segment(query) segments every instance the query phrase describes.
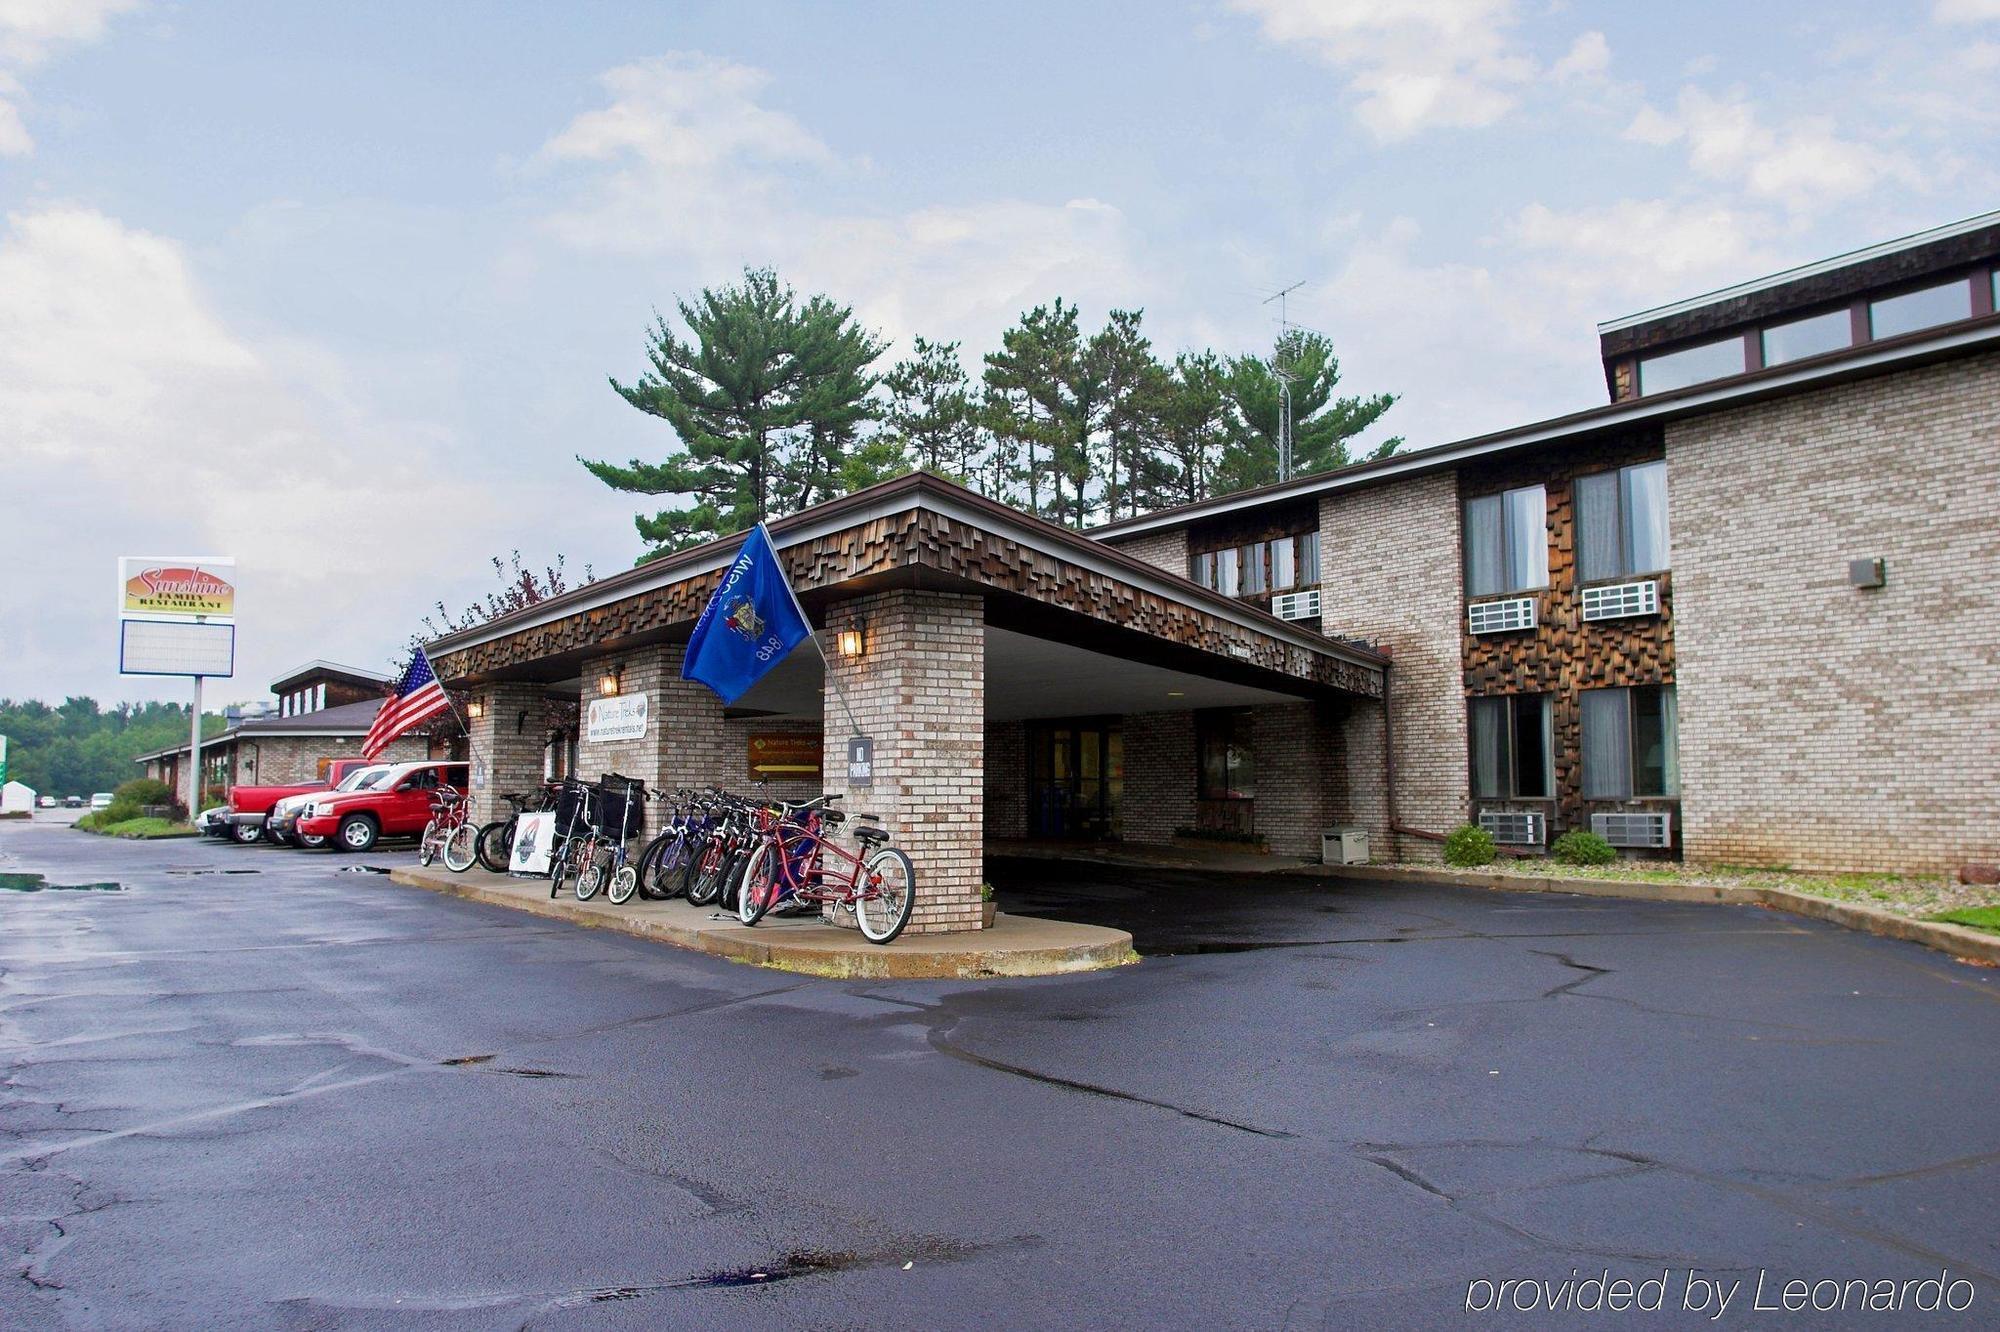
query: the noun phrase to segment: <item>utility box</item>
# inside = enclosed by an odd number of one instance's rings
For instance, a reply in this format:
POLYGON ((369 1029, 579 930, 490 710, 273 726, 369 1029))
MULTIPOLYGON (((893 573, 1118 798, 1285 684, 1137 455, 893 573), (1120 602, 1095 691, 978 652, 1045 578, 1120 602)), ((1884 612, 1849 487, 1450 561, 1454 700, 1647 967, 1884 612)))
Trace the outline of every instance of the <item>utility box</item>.
POLYGON ((1322 837, 1322 863, 1330 865, 1366 864, 1370 858, 1368 833, 1365 829, 1354 827, 1336 827, 1324 831, 1322 837))

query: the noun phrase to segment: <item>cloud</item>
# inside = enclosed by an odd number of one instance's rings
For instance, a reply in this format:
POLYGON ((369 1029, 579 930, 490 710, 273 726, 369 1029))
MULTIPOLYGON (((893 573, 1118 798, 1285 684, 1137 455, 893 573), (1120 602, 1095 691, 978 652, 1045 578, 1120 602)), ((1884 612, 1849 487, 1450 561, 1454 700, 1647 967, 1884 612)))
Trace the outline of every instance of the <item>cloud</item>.
POLYGON ((116 676, 109 592, 115 555, 139 553, 233 553, 239 557, 244 603, 237 676, 223 697, 252 697, 292 659, 321 655, 372 664, 385 659, 433 594, 439 551, 497 547, 494 496, 452 441, 432 427, 377 418, 348 397, 336 362, 322 348, 266 337, 254 340, 229 327, 207 299, 181 245, 85 207, 60 205, 12 214, 0 245, 0 418, 7 423, 9 520, 0 526, 1 620, 13 627, 0 694, 54 696, 85 691, 126 696, 159 688, 116 676))
MULTIPOLYGON (((1230 8, 1256 18, 1267 41, 1302 47, 1322 63, 1347 74, 1360 121, 1380 141, 1395 142, 1429 129, 1486 127, 1504 118, 1542 71, 1539 62, 1522 49, 1513 32, 1520 19, 1517 0, 1416 0, 1412 3, 1386 4, 1376 0, 1230 0, 1230 8)), ((1584 33, 1549 72, 1559 80, 1598 75, 1608 66, 1610 50, 1601 32, 1584 33)))
POLYGON ((1966 24, 2000 20, 2000 0, 1937 0, 1933 8, 1933 18, 1938 22, 1948 24, 1966 24))
POLYGON ((0 156, 24 156, 32 153, 34 144, 18 107, 25 94, 18 75, 44 62, 58 47, 89 43, 102 37, 112 16, 136 8, 140 0, 0 0, 0 156))
POLYGON ((1667 112, 1650 105, 1642 106, 1623 134, 1627 139, 1658 147, 1684 144, 1691 168, 1700 176, 1740 188, 1753 199, 1779 203, 1801 212, 1866 194, 1887 182, 1922 187, 1923 175, 1902 155, 1840 133, 1830 116, 1796 116, 1775 128, 1765 125, 1757 108, 1743 97, 1718 97, 1691 85, 1681 90, 1675 110, 1667 112))
POLYGON ((863 322, 899 340, 914 334, 984 344, 1026 308, 1061 294, 1076 300, 1130 301, 1137 290, 1131 230, 1119 209, 1093 198, 1045 201, 1002 196, 899 210, 837 203, 873 192, 867 163, 842 155, 792 116, 765 105, 770 77, 760 70, 699 54, 680 53, 619 67, 599 78, 609 103, 577 116, 544 144, 534 159, 542 169, 563 173, 568 199, 544 219, 550 233, 574 248, 661 260, 692 287, 729 279, 742 265, 774 265, 788 280, 853 302, 863 322))

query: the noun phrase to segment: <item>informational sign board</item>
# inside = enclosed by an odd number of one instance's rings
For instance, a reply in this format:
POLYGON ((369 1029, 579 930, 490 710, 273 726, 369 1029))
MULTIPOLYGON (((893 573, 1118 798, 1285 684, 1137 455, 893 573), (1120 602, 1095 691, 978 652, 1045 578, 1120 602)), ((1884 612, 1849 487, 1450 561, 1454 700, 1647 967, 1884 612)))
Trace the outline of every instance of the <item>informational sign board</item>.
POLYGON ((119 670, 123 674, 222 677, 233 676, 235 629, 234 624, 126 619, 120 622, 119 670))
POLYGON ((748 764, 752 778, 784 778, 819 779, 823 770, 823 736, 814 734, 752 734, 748 742, 748 764))
POLYGON ((232 556, 180 556, 158 557, 130 556, 119 558, 120 616, 156 619, 181 619, 232 620, 236 612, 235 562, 232 556))
POLYGON ((549 872, 550 852, 555 830, 555 812, 534 812, 517 815, 509 867, 510 874, 545 878, 549 872))
POLYGON ((597 698, 590 701, 585 710, 585 740, 591 743, 609 743, 628 742, 644 738, 648 728, 648 696, 644 693, 597 698))
POLYGON ((847 783, 849 787, 872 787, 874 760, 873 741, 871 737, 855 736, 848 739, 847 746, 847 783))

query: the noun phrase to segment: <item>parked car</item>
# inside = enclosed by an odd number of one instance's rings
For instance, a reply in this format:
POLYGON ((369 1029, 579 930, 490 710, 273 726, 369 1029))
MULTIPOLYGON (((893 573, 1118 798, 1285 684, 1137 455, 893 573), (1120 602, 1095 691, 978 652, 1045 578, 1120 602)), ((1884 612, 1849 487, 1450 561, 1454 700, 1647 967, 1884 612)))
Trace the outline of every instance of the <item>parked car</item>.
POLYGON ((228 811, 225 817, 232 839, 240 844, 252 844, 265 837, 269 818, 277 802, 287 796, 316 794, 336 786, 352 773, 373 765, 369 760, 358 758, 343 758, 328 760, 324 779, 281 785, 234 785, 229 790, 227 800, 228 811))
POLYGON ((316 791, 284 797, 276 802, 266 822, 266 835, 274 842, 312 848, 323 846, 326 840, 323 836, 300 833, 296 827, 300 813, 316 799, 352 791, 372 789, 396 769, 396 765, 378 764, 355 769, 333 786, 316 791))
POLYGON ((57 807, 58 802, 55 796, 45 794, 37 797, 37 808, 47 809, 57 807))
POLYGON ((297 833, 328 838, 337 850, 364 852, 372 849, 381 837, 418 837, 431 816, 430 804, 438 787, 447 785, 464 792, 469 779, 468 763, 433 760, 399 765, 371 789, 316 795, 295 823, 297 833))
POLYGON ((94 811, 105 809, 110 807, 114 801, 114 794, 107 792, 94 793, 89 799, 89 808, 94 811))

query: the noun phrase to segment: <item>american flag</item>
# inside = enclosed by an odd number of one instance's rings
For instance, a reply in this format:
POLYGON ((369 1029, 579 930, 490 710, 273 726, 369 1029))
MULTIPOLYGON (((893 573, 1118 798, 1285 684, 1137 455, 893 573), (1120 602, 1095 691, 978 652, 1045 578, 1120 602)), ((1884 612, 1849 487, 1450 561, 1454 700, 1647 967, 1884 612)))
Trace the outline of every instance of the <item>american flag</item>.
POLYGON ((394 696, 383 703, 364 740, 361 751, 363 758, 373 760, 391 741, 448 709, 450 703, 422 648, 418 648, 394 696))

